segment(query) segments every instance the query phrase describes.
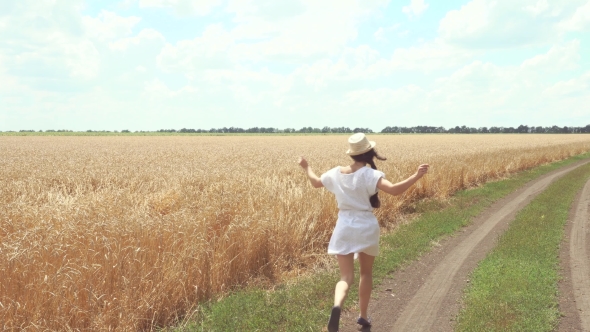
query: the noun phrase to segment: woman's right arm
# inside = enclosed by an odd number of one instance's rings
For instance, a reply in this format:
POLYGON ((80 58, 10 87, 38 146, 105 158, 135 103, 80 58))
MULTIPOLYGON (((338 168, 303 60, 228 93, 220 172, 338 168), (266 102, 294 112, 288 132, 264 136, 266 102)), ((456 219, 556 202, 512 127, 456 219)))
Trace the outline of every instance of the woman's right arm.
POLYGON ((406 180, 393 184, 389 181, 381 177, 377 183, 377 188, 389 194, 394 195, 400 195, 408 189, 424 175, 428 172, 429 164, 421 164, 416 173, 406 179, 406 180))
POLYGON ((299 164, 305 171, 307 176, 311 183, 314 188, 320 188, 324 186, 320 178, 316 175, 308 164, 305 158, 300 156, 299 160, 299 164))

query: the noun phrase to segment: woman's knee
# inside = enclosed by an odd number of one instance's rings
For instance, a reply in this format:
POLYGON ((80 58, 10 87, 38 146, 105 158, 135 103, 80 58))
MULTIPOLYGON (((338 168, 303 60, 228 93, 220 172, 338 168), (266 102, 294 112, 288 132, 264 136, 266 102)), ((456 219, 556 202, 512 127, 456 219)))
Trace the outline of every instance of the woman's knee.
POLYGON ((368 280, 372 280, 372 271, 364 271, 359 274, 359 278, 362 280, 366 281, 368 280))
POLYGON ((372 274, 372 273, 375 257, 360 252, 359 256, 360 268, 360 272, 361 276, 373 275, 372 274))
POLYGON ((347 283, 348 285, 352 285, 354 282, 354 273, 347 273, 345 274, 341 274, 341 281, 343 281, 347 283))

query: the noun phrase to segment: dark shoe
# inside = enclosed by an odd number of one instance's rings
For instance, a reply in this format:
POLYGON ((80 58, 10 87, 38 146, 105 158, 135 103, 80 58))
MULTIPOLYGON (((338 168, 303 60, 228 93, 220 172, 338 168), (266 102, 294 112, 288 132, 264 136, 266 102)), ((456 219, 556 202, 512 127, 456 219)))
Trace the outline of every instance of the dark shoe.
POLYGON ((328 332, 338 332, 339 328, 339 324, 341 312, 341 308, 337 306, 332 307, 332 308, 328 324, 328 332))
POLYGON ((361 317, 359 317, 357 321, 357 324, 362 326, 363 328, 370 327, 371 327, 371 323, 370 319, 368 320, 365 319, 361 317))

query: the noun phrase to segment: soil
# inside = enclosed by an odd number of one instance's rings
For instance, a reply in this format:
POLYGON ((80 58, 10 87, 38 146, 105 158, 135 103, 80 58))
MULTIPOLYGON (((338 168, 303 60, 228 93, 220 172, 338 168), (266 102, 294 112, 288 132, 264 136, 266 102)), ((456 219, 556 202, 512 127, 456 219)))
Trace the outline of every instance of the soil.
POLYGON ((560 248, 560 262, 561 278, 559 286, 559 308, 562 314, 558 327, 558 331, 590 331, 590 263, 589 259, 590 255, 590 207, 590 181, 588 181, 577 197, 575 203, 570 210, 568 221, 565 230, 565 235, 560 248))
MULTIPOLYGON (((452 331, 455 319, 461 306, 460 300, 464 289, 469 283, 469 274, 491 249, 496 245, 498 236, 506 230, 518 211, 524 207, 553 181, 575 168, 590 161, 584 160, 554 171, 532 181, 508 196, 495 203, 472 221, 470 225, 463 228, 453 236, 448 237, 433 245, 433 249, 419 259, 396 271, 373 290, 373 297, 368 311, 374 326, 360 330, 373 332, 388 331, 452 331)), ((357 311, 347 310, 342 313, 340 328, 340 332, 358 331, 356 323, 357 311)), ((589 264, 587 258, 584 263, 589 264)))

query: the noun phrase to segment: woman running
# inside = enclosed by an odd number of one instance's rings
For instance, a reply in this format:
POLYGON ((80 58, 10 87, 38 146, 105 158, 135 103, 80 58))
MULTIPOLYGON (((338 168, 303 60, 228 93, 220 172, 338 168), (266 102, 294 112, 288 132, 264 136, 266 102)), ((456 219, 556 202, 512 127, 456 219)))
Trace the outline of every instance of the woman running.
POLYGON ((339 210, 337 222, 328 246, 328 254, 337 255, 341 278, 335 287, 334 303, 328 323, 328 332, 338 332, 341 309, 350 287, 354 280, 354 257, 358 257, 360 265, 359 296, 360 315, 356 323, 363 327, 371 327, 371 322, 367 313, 372 287, 372 272, 374 260, 379 251, 379 224, 373 213, 373 208, 377 208, 381 205, 378 197, 378 190, 394 195, 401 195, 427 172, 430 165, 424 164, 420 165, 416 173, 401 182, 394 184, 385 179, 384 173, 378 171, 373 159, 387 160, 376 153, 374 148, 376 143, 368 140, 363 133, 358 133, 348 137, 349 148, 346 153, 354 160, 350 166, 337 166, 318 177, 309 166, 305 158, 300 157, 299 164, 305 171, 313 187, 318 188, 324 187, 335 195, 339 210), (371 168, 365 167, 368 163, 371 168))

